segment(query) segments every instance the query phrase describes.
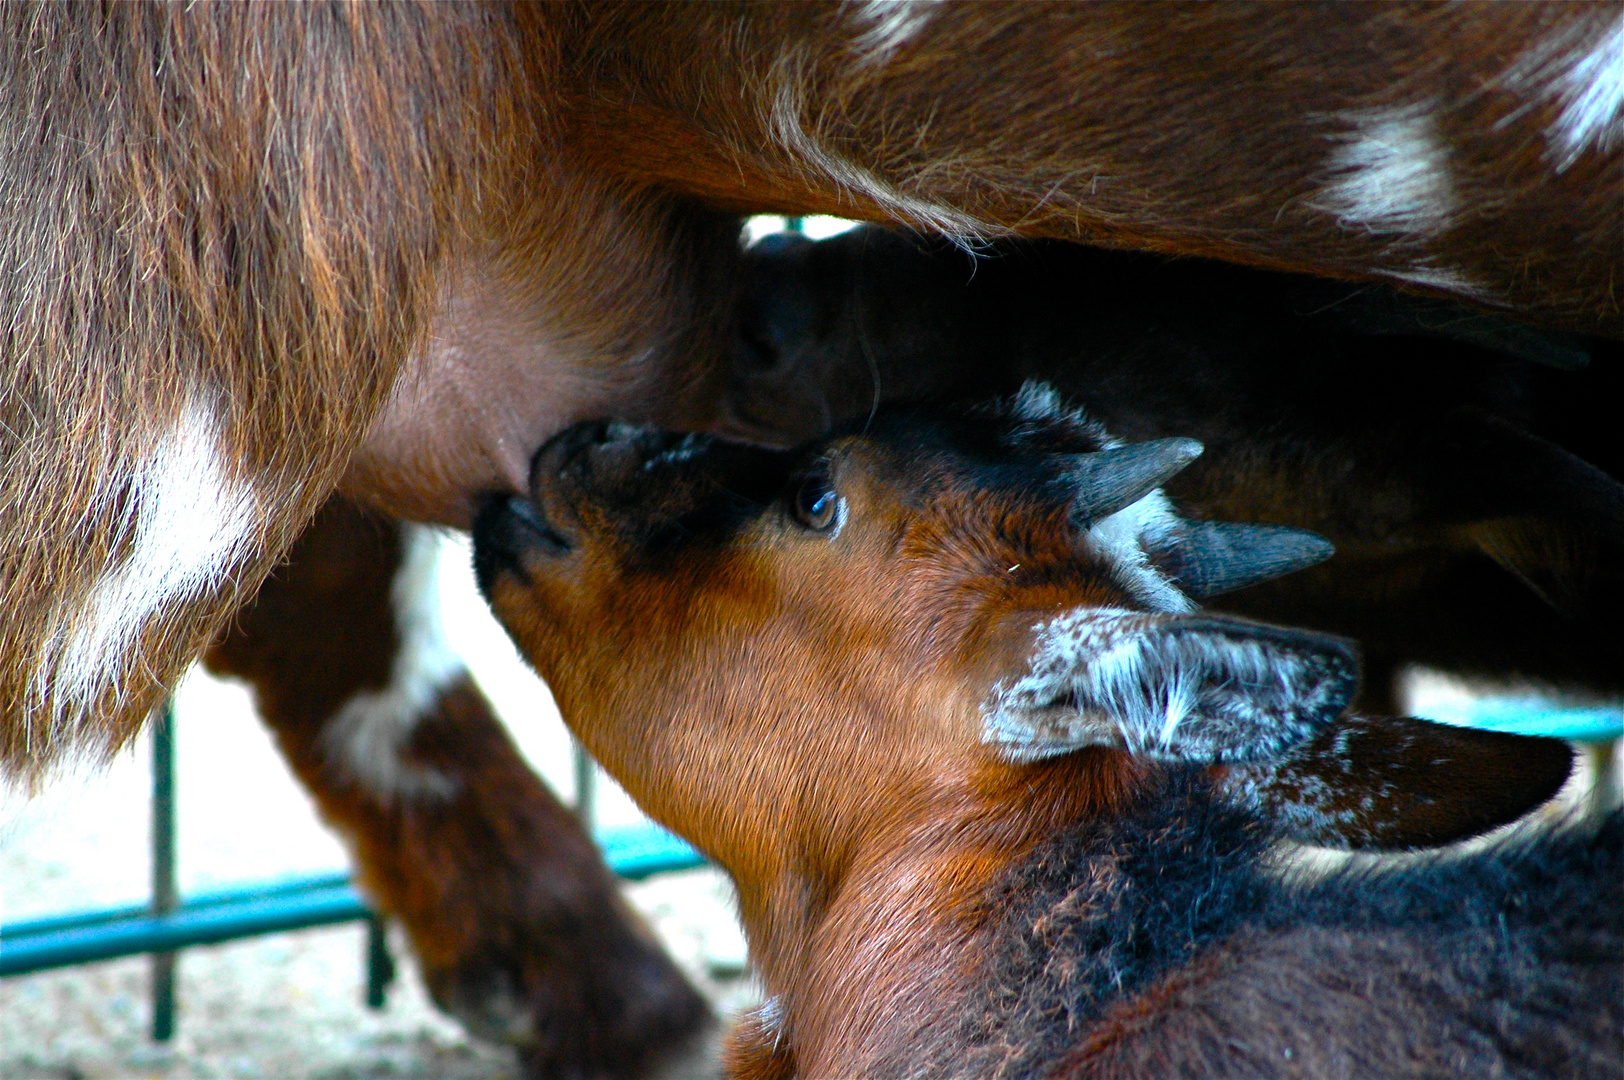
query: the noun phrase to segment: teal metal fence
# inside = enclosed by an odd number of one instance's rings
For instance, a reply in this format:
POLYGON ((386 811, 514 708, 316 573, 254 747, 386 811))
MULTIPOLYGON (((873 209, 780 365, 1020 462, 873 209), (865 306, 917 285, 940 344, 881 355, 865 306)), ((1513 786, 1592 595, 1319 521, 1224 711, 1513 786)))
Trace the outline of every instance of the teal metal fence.
MULTIPOLYGON (((173 1036, 176 1007, 174 974, 177 955, 184 949, 268 934, 358 921, 367 923, 364 1000, 374 1008, 382 1008, 394 971, 381 917, 367 906, 344 873, 249 883, 228 889, 181 896, 175 879, 174 724, 167 707, 153 725, 151 896, 148 904, 72 913, 0 926, 0 978, 148 953, 152 957, 152 1037, 160 1042, 173 1036)), ((1590 798, 1599 805, 1617 804, 1614 751, 1624 725, 1624 711, 1617 706, 1565 708, 1540 700, 1483 699, 1430 710, 1431 718, 1463 726, 1565 738, 1585 748, 1599 783, 1590 798)), ((686 843, 653 825, 592 830, 610 867, 623 878, 634 879, 702 865, 702 858, 686 843)), ((591 828, 593 765, 578 747, 574 764, 578 812, 591 828)))
MULTIPOLYGON (((162 1042, 172 1038, 176 1014, 175 965, 180 950, 268 934, 359 921, 367 923, 364 996, 369 1007, 382 1008, 396 968, 388 949, 383 918, 367 906, 344 873, 251 883, 183 897, 178 889, 175 864, 174 727, 172 710, 167 705, 153 723, 151 866, 151 899, 143 905, 83 911, 0 925, 0 978, 142 954, 151 955, 152 1039, 162 1042)), ((610 867, 621 877, 634 880, 702 865, 703 859, 685 842, 653 825, 642 825, 592 830, 610 867)), ((592 819, 590 758, 576 748, 577 810, 590 829, 592 819)))

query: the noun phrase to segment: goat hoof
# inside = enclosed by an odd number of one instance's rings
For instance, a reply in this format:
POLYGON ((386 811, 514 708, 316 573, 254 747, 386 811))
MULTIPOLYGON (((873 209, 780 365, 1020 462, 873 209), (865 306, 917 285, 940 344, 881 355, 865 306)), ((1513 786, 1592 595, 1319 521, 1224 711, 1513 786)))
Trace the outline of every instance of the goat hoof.
POLYGON ((525 1080, 648 1080, 702 1075, 702 1063, 716 1059, 716 1022, 703 998, 662 955, 630 958, 616 983, 582 983, 582 971, 552 964, 530 970, 514 967, 512 960, 468 963, 424 975, 432 997, 440 1008, 460 1021, 474 1038, 516 1048, 525 1080))
POLYGON ((459 969, 430 977, 429 986, 432 997, 441 1009, 459 1021, 475 1037, 487 1042, 523 1047, 535 1041, 534 1011, 526 1000, 512 973, 497 967, 459 969))

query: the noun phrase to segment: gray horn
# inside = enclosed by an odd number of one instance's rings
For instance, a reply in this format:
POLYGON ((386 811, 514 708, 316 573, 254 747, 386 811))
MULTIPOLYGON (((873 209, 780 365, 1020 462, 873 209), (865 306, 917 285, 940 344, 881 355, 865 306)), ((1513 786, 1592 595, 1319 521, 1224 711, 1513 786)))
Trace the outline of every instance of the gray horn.
POLYGON ((1070 506, 1072 519, 1081 527, 1085 528, 1136 502, 1182 469, 1203 452, 1201 442, 1185 438, 1164 438, 1076 456, 1069 477, 1076 490, 1070 506))
POLYGON ((1335 553, 1332 543, 1316 533, 1289 527, 1218 522, 1189 522, 1180 530, 1172 548, 1152 554, 1152 559, 1187 594, 1199 600, 1276 578, 1323 561, 1335 553))

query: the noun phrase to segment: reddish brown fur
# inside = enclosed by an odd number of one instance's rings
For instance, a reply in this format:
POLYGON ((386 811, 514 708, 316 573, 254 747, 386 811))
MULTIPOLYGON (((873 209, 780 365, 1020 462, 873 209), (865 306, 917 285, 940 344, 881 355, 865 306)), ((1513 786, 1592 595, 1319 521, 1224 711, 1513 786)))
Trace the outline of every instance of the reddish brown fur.
POLYGON ((316 798, 322 817, 345 837, 354 855, 359 883, 382 911, 401 919, 435 1000, 485 1037, 518 1044, 530 1076, 577 1070, 593 1075, 640 1076, 660 1057, 696 1040, 711 1022, 708 1009, 623 899, 591 839, 526 766, 484 699, 465 674, 445 687, 413 726, 400 753, 402 770, 433 773, 438 787, 382 792, 355 775, 341 747, 334 745, 332 722, 356 695, 386 687, 400 642, 389 598, 402 553, 397 528, 335 500, 322 511, 296 548, 206 657, 211 669, 250 681, 258 708, 297 775, 316 798))
POLYGON ((842 6, 239 7, 10 7, 0 68, 9 229, 0 306, 11 313, 5 372, 0 590, 9 614, 0 642, 0 758, 26 770, 68 745, 117 745, 287 546, 348 469, 350 495, 397 512, 461 521, 478 490, 511 484, 529 449, 574 416, 613 410, 698 423, 711 396, 695 360, 710 355, 731 283, 728 223, 676 196, 730 209, 832 210, 988 233, 1011 230, 1349 275, 1460 271, 1491 301, 1555 323, 1617 333, 1618 154, 1591 152, 1557 173, 1537 138, 1560 106, 1503 82, 1518 57, 1565 27, 1605 23, 1607 6, 1200 8, 935 6, 919 33, 883 60, 853 52, 869 25, 842 6), (58 666, 113 558, 131 551, 129 474, 159 446, 191 394, 218 413, 222 476, 251 484, 258 500, 241 542, 204 562, 199 583, 164 594, 120 655, 66 690, 58 666), (1433 99, 1463 209, 1437 238, 1345 227, 1313 201, 1349 113, 1433 99), (793 119, 813 142, 781 146, 793 119))
MULTIPOLYGON (((1019 517, 1021 535, 1044 539, 1049 550, 1009 559, 1007 550, 979 550, 1011 507, 957 505, 964 527, 952 530, 946 549, 928 563, 904 553, 944 519, 917 519, 891 500, 885 459, 859 448, 847 498, 873 515, 860 544, 875 564, 899 557, 916 572, 877 578, 871 567, 811 546, 790 552, 695 559, 663 576, 621 579, 616 552, 595 556, 558 599, 517 599, 502 614, 557 693, 561 711, 584 731, 594 755, 616 776, 639 778, 630 790, 656 819, 681 822, 742 882, 781 880, 767 892, 744 888, 739 899, 746 924, 773 926, 779 944, 754 958, 772 984, 799 962, 813 924, 823 923, 844 882, 885 868, 863 865, 861 853, 802 833, 798 806, 815 805, 834 822, 911 836, 910 859, 923 868, 965 857, 1008 859, 1043 825, 1007 810, 1010 778, 1002 769, 968 771, 924 736, 945 710, 962 718, 975 713, 962 665, 988 669, 1013 658, 999 652, 1008 630, 986 622, 1001 606, 966 597, 994 560, 1051 562, 1070 553, 1019 517), (822 740, 823 710, 837 702, 856 737, 812 771, 782 769, 822 740), (713 703, 715 715, 742 718, 749 726, 722 737, 686 704, 694 693, 713 703), (752 776, 728 805, 706 805, 698 794, 726 776, 752 776), (937 815, 968 823, 960 835, 914 831, 937 815), (597 728, 587 717, 625 716, 638 733, 597 728), (869 773, 881 761, 887 777, 859 787, 847 779, 869 773), (628 678, 606 676, 634 655, 640 660, 628 678), (577 638, 577 649, 557 648, 561 635, 577 638), (905 688, 876 698, 868 687, 905 688), (752 661, 765 655, 781 659, 769 668, 752 661), (784 686, 804 687, 807 695, 786 696, 784 686), (919 626, 941 627, 921 641, 919 626), (593 626, 583 638, 569 628, 593 626), (748 627, 748 653, 738 638, 748 627), (672 780, 656 784, 651 769, 672 780), (901 636, 910 648, 891 648, 901 636)), ((1052 781, 1064 814, 1096 805, 1124 783, 1120 763, 1087 758, 1057 764, 1052 781)), ((881 926, 886 941, 906 942, 925 909, 899 894, 896 910, 850 933, 866 934, 881 926)), ((1060 605, 1062 596, 1044 589, 1031 598, 1039 610, 1060 605)))
POLYGON ((1617 250, 1621 180, 1617 147, 1554 175, 1532 133, 1553 121, 1557 109, 1515 93, 1504 74, 1528 45, 1587 19, 1602 25, 1612 13, 1605 5, 1523 5, 1504 10, 1426 6, 1158 8, 964 4, 933 7, 920 30, 886 62, 865 64, 854 54, 851 10, 823 6, 709 7, 679 21, 653 20, 638 4, 597 10, 577 55, 590 58, 590 108, 581 110, 589 154, 701 198, 739 209, 829 213, 931 227, 942 223, 840 183, 777 143, 771 109, 785 87, 799 95, 798 122, 820 146, 975 234, 1011 231, 1350 277, 1449 266, 1484 284, 1494 303, 1589 330, 1621 331, 1617 250), (1464 204, 1459 220, 1432 241, 1375 229, 1343 228, 1315 202, 1328 178, 1325 152, 1349 131, 1346 114, 1438 100, 1437 124, 1464 204), (669 69, 651 58, 667 53, 721 59, 669 69))
POLYGON ((695 423, 686 401, 707 396, 695 356, 715 354, 737 223, 580 165, 562 164, 557 39, 568 17, 540 7, 115 6, 102 12, 67 5, 8 9, 0 92, 14 142, 3 160, 13 213, 4 280, 12 327, 5 375, 0 587, 10 613, 0 637, 0 760, 28 771, 70 745, 116 746, 288 546, 336 484, 391 513, 459 521, 475 492, 511 483, 536 440, 580 415, 647 410, 695 423), (94 587, 133 547, 131 474, 158 449, 190 399, 214 415, 222 480, 250 485, 257 502, 240 548, 220 550, 199 587, 165 595, 90 700, 60 687, 64 644, 88 625, 94 587))
MULTIPOLYGON (((1095 747, 1029 764, 1013 764, 985 745, 980 704, 993 681, 1024 666, 1034 621, 1076 608, 1141 606, 1107 573, 1108 560, 1079 547, 1058 498, 1044 488, 978 487, 966 473, 934 465, 931 431, 892 426, 883 437, 843 436, 788 457, 828 462, 847 515, 833 537, 802 531, 785 512, 799 464, 762 464, 769 490, 787 474, 790 487, 724 531, 685 492, 741 492, 753 480, 744 463, 708 474, 687 458, 663 477, 607 435, 600 451, 563 437, 537 457, 532 512, 566 547, 542 544, 507 504, 494 503, 475 530, 481 581, 505 625, 554 690, 563 713, 582 740, 650 814, 691 839, 733 876, 756 967, 785 1015, 780 1025, 758 1014, 735 1040, 732 1059, 741 1076, 861 1075, 907 1058, 910 1037, 972 992, 987 930, 999 917, 994 886, 1044 841, 1104 818, 1155 779, 1155 769, 1126 754, 1095 747)), ((1300 774, 1281 778, 1288 797, 1312 771, 1322 780, 1376 766, 1435 764, 1431 799, 1483 798, 1468 777, 1480 763, 1514 770, 1529 745, 1474 744, 1468 735, 1450 768, 1437 769, 1437 744, 1421 738, 1402 755, 1311 748, 1300 774)), ((1346 824, 1400 846, 1451 837, 1503 821, 1550 794, 1566 773, 1569 753, 1557 744, 1555 768, 1531 795, 1500 793, 1498 812, 1440 827, 1448 814, 1425 808, 1407 835, 1405 794, 1362 787, 1374 816, 1346 824)))
POLYGON ((1491 126, 1528 103, 1491 83, 1527 46, 1594 9, 1556 6, 1485 9, 1190 9, 1173 18, 1117 7, 1027 9, 941 6, 921 33, 883 64, 852 53, 866 26, 843 6, 225 5, 10 5, 0 16, 0 184, 11 226, 0 240, 0 507, 0 763, 27 776, 68 750, 115 748, 270 571, 334 490, 389 514, 465 524, 476 495, 518 484, 532 448, 573 419, 608 413, 700 426, 713 408, 734 281, 736 223, 716 210, 823 210, 916 223, 922 217, 966 236, 1011 230, 1361 276, 1428 267, 1470 274, 1489 300, 1547 321, 1616 333, 1617 154, 1590 154, 1559 175, 1544 163, 1535 135, 1557 107, 1540 99, 1511 126, 1491 126), (1309 205, 1330 143, 1347 125, 1326 113, 1390 105, 1420 85, 1451 100, 1441 118, 1471 207, 1445 236, 1426 241, 1347 229, 1309 205), (157 519, 184 536, 148 536, 153 463, 184 419, 202 420, 206 469, 158 476, 207 499, 223 484, 249 493, 230 531, 180 513, 157 519), (811 137, 896 190, 784 147, 768 118, 779 94, 811 137), (139 606, 99 590, 133 565, 139 606), (1276 75, 1299 93, 1258 97, 1276 75))
POLYGON ((5 376, 0 585, 8 613, 0 638, 0 695, 7 703, 0 754, 13 767, 41 761, 71 743, 117 744, 266 573, 323 501, 391 391, 407 351, 424 331, 435 275, 460 229, 508 192, 482 190, 481 171, 515 172, 539 135, 530 103, 546 83, 548 39, 491 9, 214 6, 196 11, 124 4, 105 7, 8 7, 0 63, 7 197, 13 219, 3 242, 9 335, 5 376), (194 386, 215 399, 226 475, 254 482, 265 502, 249 546, 186 604, 168 604, 140 631, 139 662, 87 701, 64 701, 35 673, 52 669, 48 648, 75 629, 94 584, 128 539, 118 480, 152 450, 194 386))

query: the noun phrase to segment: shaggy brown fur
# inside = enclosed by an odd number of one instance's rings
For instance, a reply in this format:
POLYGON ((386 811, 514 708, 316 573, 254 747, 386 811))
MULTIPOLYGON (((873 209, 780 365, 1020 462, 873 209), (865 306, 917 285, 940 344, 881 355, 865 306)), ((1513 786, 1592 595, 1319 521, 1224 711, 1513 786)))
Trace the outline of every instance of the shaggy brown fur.
POLYGON ((0 759, 23 768, 72 745, 116 745, 277 561, 332 488, 392 389, 408 349, 423 335, 436 271, 465 223, 512 191, 487 190, 483 173, 523 174, 513 160, 534 155, 550 50, 547 37, 494 8, 217 6, 9 5, 0 16, 0 185, 10 217, 0 248, 7 327, 0 423, 0 591, 7 615, 0 630, 0 759), (108 666, 83 698, 65 695, 61 654, 90 618, 97 584, 135 544, 136 477, 191 401, 213 418, 223 479, 252 485, 257 502, 251 525, 192 588, 166 594, 121 655, 88 658, 108 666))
POLYGON ((390 515, 466 525, 481 493, 520 487, 532 449, 575 420, 606 414, 703 427, 725 376, 722 329, 738 279, 735 212, 825 210, 935 227, 966 238, 1012 230, 1359 276, 1393 276, 1588 330, 1617 330, 1618 150, 1605 129, 1571 159, 1552 157, 1547 133, 1571 102, 1570 79, 1612 27, 1610 7, 1190 9, 1169 16, 1122 6, 868 8, 862 5, 9 4, 0 13, 0 313, 0 766, 29 776, 66 751, 116 748, 276 564, 334 490, 390 515), (1448 161, 1448 176, 1427 176, 1421 230, 1349 214, 1361 139, 1394 124, 1448 161))
POLYGON ((1281 881, 1264 856, 1270 827, 1216 803, 1197 777, 1172 775, 1109 817, 1048 840, 992 886, 997 916, 979 941, 969 992, 948 1021, 897 1053, 871 1075, 1040 1077, 1313 1078, 1468 1076, 1596 1078, 1624 1076, 1624 817, 1463 857, 1436 857, 1401 868, 1364 865, 1308 882, 1281 881))
POLYGON ((1595 85, 1606 116, 1597 145, 1571 163, 1543 138, 1564 108, 1544 80, 1592 48, 1598 75, 1616 56, 1617 11, 1605 4, 1453 8, 1431 5, 1163 6, 1034 4, 945 4, 916 9, 900 42, 886 49, 881 5, 706 5, 677 19, 648 18, 658 4, 593 8, 584 38, 570 44, 591 73, 585 152, 678 190, 732 207, 895 221, 976 241, 1008 231, 1355 278, 1382 276, 1449 292, 1590 332, 1624 333, 1616 239, 1624 226, 1621 118, 1604 80, 1595 85), (1441 213, 1432 217, 1429 193, 1385 187, 1361 165, 1379 161, 1437 179, 1441 213), (1405 206, 1352 206, 1367 175, 1376 203, 1395 196, 1405 206), (1435 174, 1426 161, 1437 147, 1447 163, 1435 174), (1548 56, 1537 77, 1521 57, 1548 56), (664 56, 705 57, 706 63, 663 63, 664 56))
POLYGON ((116 746, 269 568, 352 465, 351 496, 399 512, 465 522, 477 491, 516 484, 515 465, 552 431, 591 413, 664 412, 697 423, 709 398, 703 371, 732 287, 730 223, 680 197, 730 209, 830 210, 941 228, 965 236, 1012 230, 1439 287, 1584 330, 1618 332, 1616 240, 1623 201, 1610 100, 1573 155, 1550 140, 1615 27, 1611 6, 1196 8, 942 5, 905 13, 834 5, 187 5, 8 5, 0 35, 0 188, 11 217, 0 250, 0 308, 8 313, 0 404, 1 760, 26 771, 68 746, 116 746), (1394 141, 1420 151, 1426 184, 1398 211, 1352 205, 1394 141), (184 510, 157 496, 183 486, 167 466, 205 461, 195 495, 222 519, 207 537, 154 537, 184 510))
POLYGON ((0 248, 0 299, 9 315, 0 398, 0 590, 8 614, 0 635, 0 761, 28 772, 70 746, 114 748, 273 565, 336 485, 391 513, 465 523, 474 493, 509 484, 537 441, 582 414, 646 411, 693 424, 685 402, 709 399, 695 358, 715 356, 736 249, 737 222, 564 160, 557 39, 570 13, 536 6, 8 6, 0 33, 0 183, 13 217, 0 248))

